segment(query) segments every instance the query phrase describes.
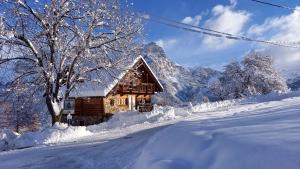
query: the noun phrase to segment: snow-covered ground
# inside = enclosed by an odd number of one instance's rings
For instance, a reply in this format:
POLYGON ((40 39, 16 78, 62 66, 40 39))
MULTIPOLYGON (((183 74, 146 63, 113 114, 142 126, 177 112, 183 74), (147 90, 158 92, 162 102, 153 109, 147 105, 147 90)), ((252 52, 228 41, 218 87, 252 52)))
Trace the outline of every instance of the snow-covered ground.
POLYGON ((86 127, 84 126, 75 127, 73 126, 69 127, 65 124, 57 124, 52 127, 46 129, 38 132, 31 132, 20 135, 7 130, 0 131, 0 150, 8 150, 25 148, 40 145, 49 145, 66 143, 81 140, 86 140, 90 141, 108 137, 111 138, 123 136, 127 134, 145 129, 174 123, 185 119, 190 118, 199 113, 205 118, 210 118, 214 116, 220 117, 227 116, 229 113, 215 113, 211 114, 210 112, 216 110, 225 109, 237 103, 235 101, 225 101, 221 102, 217 102, 194 105, 189 104, 174 108, 170 106, 162 107, 156 107, 153 111, 144 113, 134 112, 123 112, 117 113, 107 122, 96 125, 86 127))
POLYGON ((144 148, 136 163, 135 168, 142 169, 181 169, 185 168, 194 169, 218 169, 222 168, 235 169, 299 169, 300 165, 300 98, 293 98, 280 101, 269 102, 238 107, 233 108, 231 111, 239 111, 243 109, 243 113, 230 117, 225 118, 204 120, 197 118, 190 120, 177 123, 159 132, 152 137, 144 148))
POLYGON ((8 148, 17 148, 29 146, 35 146, 30 148, 0 152, 0 168, 99 168, 103 169, 116 168, 158 169, 195 168, 213 169, 218 168, 274 168, 295 169, 300 167, 300 102, 299 92, 279 95, 275 94, 264 97, 257 97, 250 99, 238 101, 228 101, 217 103, 210 103, 192 106, 188 105, 180 108, 168 107, 158 107, 155 111, 144 114, 133 112, 120 113, 108 122, 98 125, 86 127, 68 127, 61 125, 35 133, 30 133, 20 136, 7 132, 2 132, 2 142, 6 139, 8 148))

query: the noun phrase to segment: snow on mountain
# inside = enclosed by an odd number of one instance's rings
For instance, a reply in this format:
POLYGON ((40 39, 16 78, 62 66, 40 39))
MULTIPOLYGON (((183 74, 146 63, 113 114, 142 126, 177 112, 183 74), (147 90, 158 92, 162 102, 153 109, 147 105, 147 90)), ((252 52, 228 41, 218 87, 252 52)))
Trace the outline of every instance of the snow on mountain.
POLYGON ((300 88, 300 76, 294 79, 289 80, 288 83, 289 88, 291 88, 293 90, 299 90, 300 88))
POLYGON ((186 102, 198 102, 203 100, 205 96, 209 98, 211 97, 208 91, 208 82, 213 78, 221 74, 218 71, 208 68, 199 67, 195 68, 187 68, 173 62, 167 57, 163 49, 159 46, 152 42, 144 46, 144 53, 143 55, 147 62, 157 75, 163 85, 165 89, 165 92, 161 94, 157 94, 156 98, 158 103, 172 104, 186 102))
POLYGON ((283 69, 285 70, 281 70, 281 73, 287 81, 288 87, 292 90, 299 90, 300 88, 300 68, 299 70, 295 70, 291 71, 292 70, 287 70, 283 69))

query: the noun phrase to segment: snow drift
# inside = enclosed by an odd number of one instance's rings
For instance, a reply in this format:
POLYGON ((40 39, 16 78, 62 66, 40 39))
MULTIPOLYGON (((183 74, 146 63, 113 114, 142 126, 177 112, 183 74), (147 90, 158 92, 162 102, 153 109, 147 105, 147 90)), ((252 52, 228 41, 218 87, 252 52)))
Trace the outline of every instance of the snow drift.
POLYGON ((80 137, 87 136, 91 135, 92 133, 86 130, 86 127, 84 126, 75 127, 71 126, 69 127, 65 124, 60 124, 56 123, 53 127, 37 132, 29 132, 22 135, 20 135, 17 133, 13 132, 9 130, 3 130, 2 132, 2 136, 0 142, 0 150, 2 150, 17 149, 30 147, 41 144, 52 144, 62 142, 67 142, 75 140, 80 137))

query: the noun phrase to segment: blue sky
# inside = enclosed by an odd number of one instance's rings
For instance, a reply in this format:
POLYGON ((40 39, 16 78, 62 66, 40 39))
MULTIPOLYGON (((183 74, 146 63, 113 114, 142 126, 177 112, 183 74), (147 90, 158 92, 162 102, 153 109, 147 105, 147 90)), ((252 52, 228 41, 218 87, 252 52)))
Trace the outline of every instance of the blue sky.
MULTIPOLYGON (((209 0, 205 1, 193 0, 131 0, 133 10, 150 14, 160 16, 194 25, 213 29, 234 34, 243 35, 254 38, 276 41, 300 41, 300 11, 293 11, 264 5, 247 0, 209 0)), ((274 56, 276 66, 282 69, 294 69, 300 66, 300 61, 299 50, 246 42, 223 39, 205 36, 200 34, 185 31, 152 22, 146 22, 145 29, 145 34, 146 42, 154 41, 164 48, 167 54, 173 61, 186 66, 208 66, 221 69, 223 64, 227 63, 233 60, 239 60, 248 52, 254 50, 258 50, 274 56)), ((274 0, 268 1, 293 7, 300 6, 300 1, 296 0, 274 0)))

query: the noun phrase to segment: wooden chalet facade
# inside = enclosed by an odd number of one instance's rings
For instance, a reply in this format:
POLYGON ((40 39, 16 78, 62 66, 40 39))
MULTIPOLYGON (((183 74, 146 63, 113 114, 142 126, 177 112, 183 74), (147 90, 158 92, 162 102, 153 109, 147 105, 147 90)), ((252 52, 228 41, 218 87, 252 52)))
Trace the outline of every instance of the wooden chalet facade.
MULTIPOLYGON (((162 92, 163 88, 161 84, 152 71, 142 56, 140 56, 133 60, 126 70, 122 71, 118 71, 118 76, 108 80, 102 85, 98 83, 98 84, 81 89, 79 88, 80 91, 76 94, 71 95, 75 100, 75 113, 73 114, 72 123, 74 125, 90 125, 99 123, 104 121, 115 113, 123 111, 135 111, 145 112, 153 110, 153 105, 151 101, 152 95, 158 92, 162 92)), ((107 71, 103 76, 103 79, 107 78, 107 76, 111 76, 111 74, 107 75, 107 71)), ((66 115, 63 114, 62 121, 66 121, 66 115)))

